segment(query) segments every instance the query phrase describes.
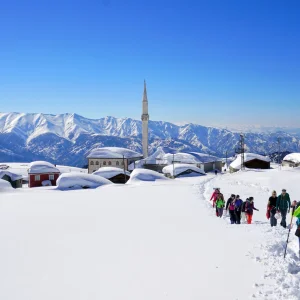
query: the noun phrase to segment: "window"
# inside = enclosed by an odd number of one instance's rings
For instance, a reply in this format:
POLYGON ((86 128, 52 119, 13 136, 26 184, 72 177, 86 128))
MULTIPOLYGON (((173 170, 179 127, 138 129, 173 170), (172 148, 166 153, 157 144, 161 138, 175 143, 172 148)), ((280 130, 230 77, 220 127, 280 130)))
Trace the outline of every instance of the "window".
POLYGON ((106 165, 106 161, 105 162, 104 160, 103 165, 106 165))
POLYGON ((91 161, 91 165, 94 165, 94 163, 95 162, 91 161))
POLYGON ((119 161, 116 161, 116 166, 119 166, 119 161))
POLYGON ((96 161, 96 165, 99 165, 99 161, 96 161))
POLYGON ((111 161, 110 162, 109 160, 108 165, 111 165, 111 161))
POLYGON ((49 175, 49 180, 54 180, 54 175, 49 175))
POLYGON ((35 181, 40 181, 40 175, 35 175, 35 181))

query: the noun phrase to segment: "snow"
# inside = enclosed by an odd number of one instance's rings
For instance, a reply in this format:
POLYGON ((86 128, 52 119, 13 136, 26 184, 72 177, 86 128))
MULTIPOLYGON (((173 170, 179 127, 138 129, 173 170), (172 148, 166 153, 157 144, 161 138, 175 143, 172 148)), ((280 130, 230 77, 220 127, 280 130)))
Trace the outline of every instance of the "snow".
POLYGON ((12 180, 13 181, 19 180, 23 178, 23 177, 24 176, 20 175, 4 170, 0 170, 0 179, 2 179, 5 175, 9 176, 12 180))
MULTIPOLYGON (((7 170, 13 173, 20 175, 22 175, 23 179, 27 179, 28 177, 28 170, 30 166, 30 163, 22 162, 24 163, 13 163, 7 162, 9 163, 4 163, 2 164, 8 166, 8 168, 7 170)), ((87 169, 80 168, 68 166, 60 165, 56 165, 56 167, 59 171, 60 173, 73 172, 87 173, 87 169)))
POLYGON ((7 181, 2 179, 0 179, 0 192, 4 190, 2 189, 12 189, 12 188, 11 184, 7 181))
MULTIPOLYGON (((241 300, 248 299, 299 300, 300 264, 296 257, 297 240, 292 229, 286 260, 282 259, 288 230, 279 227, 271 228, 265 216, 267 201, 273 189, 280 190, 285 187, 294 201, 299 193, 300 168, 293 169, 253 170, 215 176, 209 175, 192 178, 166 179, 139 185, 118 185, 112 184, 96 189, 61 191, 52 187, 44 187, 33 189, 23 189, 13 192, 1 190, 0 203, 0 299, 11 300, 37 300, 128 299, 132 300, 149 299, 164 300, 200 299, 241 300), (227 217, 222 219, 216 218, 209 199, 215 186, 219 186, 226 200, 232 193, 239 194, 244 201, 246 197, 254 196, 255 206, 261 210, 254 213, 252 225, 230 225, 227 217)), ((147 176, 147 170, 137 169, 131 174, 147 176)))
POLYGON ((48 162, 44 161, 37 161, 33 162, 29 165, 28 174, 32 174, 47 173, 60 173, 59 169, 57 168, 52 164, 48 162))
POLYGON ((107 179, 100 176, 96 176, 92 174, 70 173, 63 173, 65 174, 61 174, 57 180, 57 188, 60 189, 67 189, 74 188, 72 189, 81 188, 95 188, 104 185, 113 183, 107 179))
MULTIPOLYGON (((104 167, 100 168, 96 171, 91 174, 101 176, 108 179, 120 174, 124 174, 124 170, 119 168, 113 167, 104 167)), ((130 176, 130 172, 129 172, 125 170, 125 174, 129 176, 130 176)))
POLYGON ((128 180, 126 184, 134 184, 144 182, 163 181, 167 181, 171 180, 167 178, 163 175, 157 172, 152 170, 142 169, 135 169, 131 174, 131 176, 129 180, 128 180))
POLYGON ((168 164, 172 164, 173 160, 173 159, 177 162, 188 164, 192 164, 207 163, 211 162, 222 161, 222 159, 214 156, 202 153, 194 152, 191 152, 187 153, 179 153, 173 154, 175 155, 168 153, 162 158, 168 162, 168 164))
POLYGON ((197 167, 190 164, 174 164, 174 168, 173 170, 173 165, 170 165, 163 168, 162 172, 165 174, 169 174, 172 176, 178 176, 179 174, 188 170, 192 170, 195 172, 192 174, 199 173, 198 176, 202 175, 206 175, 206 173, 204 171, 197 167))
MULTIPOLYGON (((251 153, 244 153, 244 162, 247 162, 256 159, 261 160, 267 162, 271 162, 270 158, 268 157, 257 154, 251 153)), ((240 153, 237 157, 230 165, 231 168, 238 170, 241 168, 241 155, 240 153)))
POLYGON ((283 161, 290 161, 296 163, 296 164, 300 163, 300 153, 293 153, 286 155, 283 159, 283 161))
POLYGON ((93 149, 87 157, 88 158, 123 158, 123 155, 125 159, 135 158, 141 158, 144 156, 141 154, 136 152, 125 148, 115 147, 102 147, 104 148, 99 148, 93 149))

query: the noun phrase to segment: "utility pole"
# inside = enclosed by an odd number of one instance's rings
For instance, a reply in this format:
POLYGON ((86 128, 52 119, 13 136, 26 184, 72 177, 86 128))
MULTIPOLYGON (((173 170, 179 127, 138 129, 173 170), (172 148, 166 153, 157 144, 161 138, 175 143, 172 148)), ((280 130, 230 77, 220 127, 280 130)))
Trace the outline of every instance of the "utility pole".
POLYGON ((278 144, 278 165, 280 170, 281 162, 281 158, 280 160, 281 152, 280 154, 281 150, 281 139, 279 136, 277 140, 278 144))
POLYGON ((226 171, 228 168, 228 160, 227 162, 228 151, 226 149, 226 171))
POLYGON ((173 162, 172 160, 173 164, 173 177, 175 177, 174 165, 175 159, 175 155, 173 152, 173 162))
POLYGON ((240 143, 241 159, 241 170, 244 170, 245 166, 244 165, 244 155, 245 151, 244 146, 245 145, 244 140, 244 135, 242 134, 240 134, 240 143))
POLYGON ((126 176, 125 163, 125 158, 123 154, 123 163, 124 177, 124 185, 126 182, 126 176))
POLYGON ((176 162, 177 163, 181 163, 181 161, 175 161, 175 155, 173 152, 173 162, 172 160, 173 166, 173 178, 175 178, 175 168, 174 163, 176 162))

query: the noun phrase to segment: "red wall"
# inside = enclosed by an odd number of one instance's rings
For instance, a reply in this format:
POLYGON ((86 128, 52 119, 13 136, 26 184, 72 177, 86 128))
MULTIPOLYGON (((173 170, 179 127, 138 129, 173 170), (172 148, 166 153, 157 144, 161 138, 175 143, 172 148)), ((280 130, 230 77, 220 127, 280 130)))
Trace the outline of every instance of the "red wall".
POLYGON ((49 173, 45 174, 29 174, 29 185, 28 183, 29 188, 36 187, 44 186, 42 184, 43 181, 48 180, 49 180, 49 175, 54 175, 54 180, 51 180, 51 182, 52 186, 56 186, 56 182, 60 174, 61 173, 49 173), (36 175, 40 175, 40 179, 39 181, 35 181, 35 177, 36 175))

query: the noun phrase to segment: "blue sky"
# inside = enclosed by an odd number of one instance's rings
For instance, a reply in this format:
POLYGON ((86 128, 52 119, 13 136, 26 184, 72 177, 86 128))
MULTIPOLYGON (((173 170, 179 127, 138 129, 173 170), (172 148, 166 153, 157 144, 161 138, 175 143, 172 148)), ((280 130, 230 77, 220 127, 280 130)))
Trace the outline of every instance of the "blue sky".
POLYGON ((53 0, 19 1, 0 1, 0 111, 57 113, 74 112, 90 118, 108 116, 140 118, 144 77, 147 81, 150 119, 177 122, 192 122, 208 125, 249 125, 253 124, 285 126, 300 126, 300 1, 252 0, 225 1, 153 0, 121 0, 75 1, 53 0))

